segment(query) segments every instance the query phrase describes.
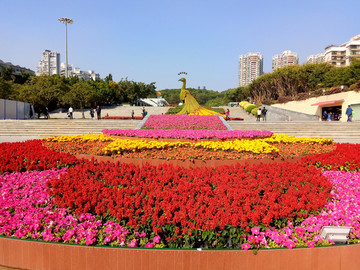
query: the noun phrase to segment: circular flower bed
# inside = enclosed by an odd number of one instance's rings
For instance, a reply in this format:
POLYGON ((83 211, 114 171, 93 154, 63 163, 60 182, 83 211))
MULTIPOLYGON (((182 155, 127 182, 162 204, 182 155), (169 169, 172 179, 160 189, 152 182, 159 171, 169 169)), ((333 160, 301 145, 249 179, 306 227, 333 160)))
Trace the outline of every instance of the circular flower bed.
POLYGON ((359 210, 360 206, 359 182, 360 176, 360 145, 344 144, 335 144, 326 139, 295 138, 284 135, 269 136, 245 139, 236 137, 224 140, 214 137, 212 141, 182 137, 183 141, 177 142, 147 138, 119 139, 115 136, 100 135, 67 136, 16 143, 2 143, 0 149, 0 236, 89 245, 102 245, 140 247, 203 248, 234 248, 249 249, 287 247, 311 247, 334 244, 321 238, 319 234, 321 226, 351 226, 350 243, 358 243, 360 238, 359 210), (78 159, 72 154, 85 153, 119 156, 136 156, 140 158, 194 158, 195 153, 200 158, 239 159, 273 157, 287 158, 298 157, 301 161, 252 165, 239 165, 188 169, 165 164, 157 166, 145 165, 141 167, 129 164, 78 159))

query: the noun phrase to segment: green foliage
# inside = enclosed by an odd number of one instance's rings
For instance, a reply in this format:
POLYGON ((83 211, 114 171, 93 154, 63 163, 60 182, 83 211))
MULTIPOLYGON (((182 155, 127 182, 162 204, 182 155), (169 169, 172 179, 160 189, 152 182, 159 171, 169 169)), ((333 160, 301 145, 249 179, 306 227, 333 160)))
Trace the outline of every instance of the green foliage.
POLYGON ((70 91, 66 93, 62 100, 67 103, 75 107, 76 108, 80 108, 82 111, 82 117, 85 118, 84 111, 85 105, 89 105, 97 100, 97 96, 96 92, 92 86, 86 82, 85 81, 81 81, 71 86, 70 91))
POLYGON ((245 105, 244 109, 249 113, 251 113, 251 112, 255 107, 257 110, 258 106, 254 104, 250 104, 250 103, 246 105, 245 105))
MULTIPOLYGON (((224 101, 225 93, 223 92, 219 93, 219 92, 211 90, 201 89, 187 88, 197 101, 200 105, 219 106, 227 104, 228 103, 224 101)), ((180 103, 180 90, 182 89, 165 89, 160 91, 162 95, 163 98, 170 104, 175 105, 180 103)))
MULTIPOLYGON (((316 96, 318 92, 317 91, 324 88, 331 88, 343 85, 344 87, 342 91, 348 90, 344 88, 356 84, 360 79, 360 60, 354 59, 349 67, 336 67, 327 63, 317 64, 295 65, 285 67, 277 69, 271 73, 264 74, 253 81, 249 86, 250 91, 249 95, 254 99, 256 103, 272 103, 276 101, 282 102, 292 100, 300 100, 310 96, 316 96)), ((357 89, 356 86, 352 86, 352 89, 357 89)))
POLYGON ((13 88, 12 88, 11 84, 1 77, 0 78, 0 98, 3 99, 7 99, 11 96, 13 92, 13 88))

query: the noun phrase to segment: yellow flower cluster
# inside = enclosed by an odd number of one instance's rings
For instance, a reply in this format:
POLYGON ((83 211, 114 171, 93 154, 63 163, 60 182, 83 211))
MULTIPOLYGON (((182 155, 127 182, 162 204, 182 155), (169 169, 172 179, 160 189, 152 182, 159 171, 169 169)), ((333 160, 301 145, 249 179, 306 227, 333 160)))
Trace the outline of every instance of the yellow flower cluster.
POLYGON ((278 143, 295 144, 293 143, 312 144, 318 144, 322 145, 326 144, 330 144, 332 143, 332 139, 322 138, 317 138, 297 137, 291 136, 284 134, 280 134, 276 135, 273 135, 273 136, 269 138, 261 139, 262 141, 270 143, 274 143, 274 144, 278 143))
POLYGON ((217 142, 211 141, 206 141, 195 143, 192 144, 192 147, 199 148, 211 149, 215 151, 220 150, 225 151, 232 150, 240 152, 264 153, 268 153, 277 152, 280 151, 275 147, 261 140, 232 140, 228 141, 217 142))
POLYGON ((108 145, 103 149, 103 153, 106 155, 114 153, 120 153, 123 151, 138 151, 148 149, 180 148, 184 147, 199 148, 210 149, 216 151, 218 150, 227 151, 231 150, 241 152, 263 153, 267 153, 278 152, 279 150, 275 147, 267 143, 260 140, 245 140, 223 141, 219 142, 209 141, 204 141, 195 143, 187 142, 177 142, 155 141, 137 140, 121 139, 117 139, 108 145))
POLYGON ((89 134, 87 135, 78 135, 60 136, 56 137, 52 136, 48 138, 43 138, 43 140, 45 140, 49 142, 69 142, 76 141, 81 142, 96 141, 103 142, 108 141, 112 141, 114 140, 112 137, 106 136, 103 134, 89 134))

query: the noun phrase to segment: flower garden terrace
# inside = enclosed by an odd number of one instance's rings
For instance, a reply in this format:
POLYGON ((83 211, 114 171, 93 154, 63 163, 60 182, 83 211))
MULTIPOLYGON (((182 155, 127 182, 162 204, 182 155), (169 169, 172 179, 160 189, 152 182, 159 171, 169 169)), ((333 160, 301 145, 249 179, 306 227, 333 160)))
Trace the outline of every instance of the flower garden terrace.
POLYGON ((335 144, 326 139, 295 138, 284 135, 254 134, 249 140, 224 130, 226 139, 207 135, 205 139, 180 136, 182 140, 165 134, 151 139, 144 135, 137 134, 127 138, 105 135, 65 136, 21 143, 4 143, 0 149, 0 188, 2 196, 0 200, 0 234, 9 237, 91 245, 188 248, 238 248, 242 249, 312 247, 334 244, 318 236, 322 225, 342 225, 351 226, 350 243, 358 243, 360 238, 359 209, 359 145, 335 144), (185 159, 250 160, 254 158, 263 161, 274 158, 273 162, 254 165, 244 164, 206 168, 184 168, 166 164, 166 159, 178 157, 185 159), (74 154, 85 153, 94 155, 129 156, 139 159, 162 159, 164 164, 155 166, 147 164, 141 167, 131 164, 78 159, 74 154), (285 161, 295 157, 298 161, 290 163, 285 161), (276 158, 284 159, 279 163, 276 158))

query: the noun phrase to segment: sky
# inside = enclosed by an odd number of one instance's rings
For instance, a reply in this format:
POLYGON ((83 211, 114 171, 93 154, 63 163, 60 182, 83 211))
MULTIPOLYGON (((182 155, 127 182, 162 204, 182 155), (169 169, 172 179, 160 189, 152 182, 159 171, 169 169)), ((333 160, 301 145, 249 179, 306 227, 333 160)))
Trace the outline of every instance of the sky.
POLYGON ((180 88, 178 72, 187 72, 187 87, 196 88, 200 87, 221 92, 228 89, 238 87, 238 60, 240 55, 252 52, 261 52, 264 60, 264 72, 271 72, 271 57, 288 49, 299 54, 299 63, 304 63, 309 55, 324 52, 325 47, 330 44, 339 45, 346 42, 352 37, 360 33, 360 24, 358 12, 360 5, 360 0, 287 0, 184 0, 180 1, 162 0, 123 0, 119 1, 67 0, 58 1, 50 0, 0 0, 0 60, 35 70, 45 49, 60 52, 61 62, 65 62, 65 25, 59 22, 57 18, 66 17, 73 19, 74 23, 68 26, 68 63, 85 71, 94 70, 103 78, 112 73, 114 82, 124 79, 147 83, 156 82, 157 90, 180 88))

